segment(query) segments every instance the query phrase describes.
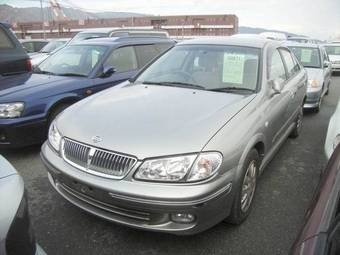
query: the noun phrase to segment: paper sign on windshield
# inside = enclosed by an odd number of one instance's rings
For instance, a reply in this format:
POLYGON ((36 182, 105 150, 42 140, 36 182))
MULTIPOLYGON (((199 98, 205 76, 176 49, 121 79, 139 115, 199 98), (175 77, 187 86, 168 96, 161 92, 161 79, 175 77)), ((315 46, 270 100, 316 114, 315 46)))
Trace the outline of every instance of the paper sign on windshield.
POLYGON ((226 83, 243 84, 244 65, 245 63, 245 55, 237 54, 226 53, 224 54, 223 73, 223 82, 226 83))
POLYGON ((301 62, 307 63, 311 62, 312 57, 312 53, 313 51, 309 49, 301 49, 301 62))

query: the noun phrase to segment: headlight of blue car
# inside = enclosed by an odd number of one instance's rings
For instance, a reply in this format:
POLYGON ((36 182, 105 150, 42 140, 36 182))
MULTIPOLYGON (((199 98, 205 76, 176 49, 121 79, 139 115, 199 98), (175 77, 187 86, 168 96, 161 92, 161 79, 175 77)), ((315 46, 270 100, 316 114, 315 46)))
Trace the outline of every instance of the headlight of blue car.
POLYGON ((24 103, 20 102, 16 102, 14 103, 8 103, 0 104, 0 118, 16 118, 21 116, 24 109, 24 103))

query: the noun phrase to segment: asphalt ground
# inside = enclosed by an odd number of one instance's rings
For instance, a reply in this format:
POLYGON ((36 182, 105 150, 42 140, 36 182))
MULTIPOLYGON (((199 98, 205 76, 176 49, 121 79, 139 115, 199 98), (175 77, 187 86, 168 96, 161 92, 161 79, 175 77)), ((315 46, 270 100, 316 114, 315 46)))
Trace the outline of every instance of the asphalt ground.
POLYGON ((114 224, 90 215, 72 205, 55 192, 48 181, 46 172, 39 156, 39 146, 1 152, 16 168, 23 177, 28 193, 31 217, 37 241, 49 255, 77 255, 136 254, 149 255, 174 254, 178 255, 201 254, 253 254, 266 255, 287 254, 302 225, 305 212, 308 207, 319 179, 321 170, 325 167, 327 161, 324 152, 324 142, 330 117, 334 111, 340 92, 340 77, 333 77, 333 81, 329 95, 324 98, 320 113, 307 112, 304 117, 302 134, 296 140, 288 139, 272 161, 265 170, 259 181, 254 207, 248 219, 240 226, 234 226, 222 223, 203 233, 193 236, 178 236, 142 231, 114 224))

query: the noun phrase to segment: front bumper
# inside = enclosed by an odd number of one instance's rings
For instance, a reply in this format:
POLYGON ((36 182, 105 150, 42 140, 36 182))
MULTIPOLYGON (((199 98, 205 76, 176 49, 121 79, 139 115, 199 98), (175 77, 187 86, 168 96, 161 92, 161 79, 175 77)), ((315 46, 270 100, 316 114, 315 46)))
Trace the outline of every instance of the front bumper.
POLYGON ((17 148, 40 143, 46 140, 47 128, 47 122, 45 118, 38 116, 40 117, 34 118, 24 118, 4 119, 0 119, 0 149, 13 148, 17 148))
POLYGON ((234 171, 229 171, 225 174, 208 182, 197 184, 164 184, 127 180, 133 175, 134 169, 122 180, 114 180, 96 176, 90 174, 77 169, 67 163, 61 158, 45 143, 42 147, 41 155, 42 160, 48 171, 49 180, 58 193, 73 204, 90 213, 110 221, 139 229, 183 235, 195 234, 203 231, 215 225, 224 219, 229 215, 233 201, 232 179, 234 171), (177 213, 194 215, 194 221, 187 223, 182 223, 172 220, 172 215, 177 213))
POLYGON ((304 106, 304 108, 316 108, 319 104, 320 101, 322 97, 322 88, 318 89, 320 90, 312 91, 307 91, 307 97, 304 106))

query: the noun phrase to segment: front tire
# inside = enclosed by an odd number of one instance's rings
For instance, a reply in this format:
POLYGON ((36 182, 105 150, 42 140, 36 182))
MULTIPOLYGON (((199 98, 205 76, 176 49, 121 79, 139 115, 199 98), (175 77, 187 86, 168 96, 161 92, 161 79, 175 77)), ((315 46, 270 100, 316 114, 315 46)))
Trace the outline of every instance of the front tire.
POLYGON ((50 126, 52 122, 57 116, 57 115, 63 111, 68 107, 71 105, 66 103, 65 103, 61 103, 63 104, 60 104, 53 109, 50 113, 48 119, 47 128, 49 129, 50 126))
POLYGON ((258 172, 259 164, 259 155, 256 149, 252 149, 247 156, 244 165, 242 169, 242 173, 238 182, 238 185, 236 185, 237 191, 234 200, 230 215, 225 221, 229 223, 238 225, 242 223, 249 215, 251 210, 256 189, 257 183, 258 172))

